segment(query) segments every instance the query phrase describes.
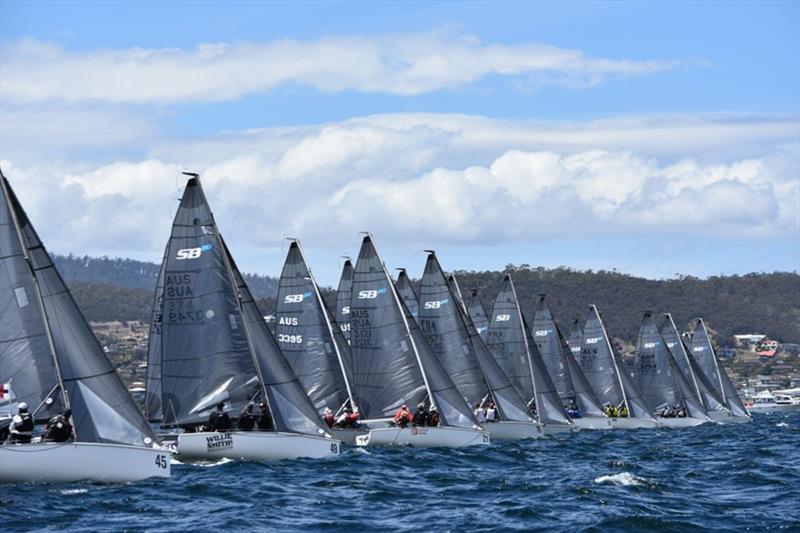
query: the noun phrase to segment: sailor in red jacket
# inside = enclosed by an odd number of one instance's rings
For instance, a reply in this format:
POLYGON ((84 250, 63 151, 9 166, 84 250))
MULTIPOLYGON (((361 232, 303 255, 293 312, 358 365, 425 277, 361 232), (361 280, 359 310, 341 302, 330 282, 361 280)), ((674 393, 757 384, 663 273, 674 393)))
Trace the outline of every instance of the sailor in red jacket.
POLYGON ((326 407, 323 413, 323 420, 327 426, 327 427, 331 428, 333 426, 334 422, 334 414, 331 409, 326 407))
POLYGON ((413 422, 413 415, 408 409, 407 405, 403 404, 400 408, 395 415, 394 419, 394 423, 399 427, 404 428, 413 422))

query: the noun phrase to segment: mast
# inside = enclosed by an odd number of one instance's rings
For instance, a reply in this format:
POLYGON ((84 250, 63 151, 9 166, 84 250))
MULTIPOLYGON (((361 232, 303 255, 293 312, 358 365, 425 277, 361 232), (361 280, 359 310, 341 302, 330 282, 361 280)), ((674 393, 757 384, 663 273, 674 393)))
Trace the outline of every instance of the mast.
POLYGON ((351 390, 351 388, 340 349, 336 339, 327 308, 322 297, 312 271, 307 262, 299 240, 294 238, 290 238, 293 242, 297 244, 301 257, 307 268, 310 280, 314 289, 318 304, 321 307, 327 329, 331 337, 331 341, 334 347, 340 367, 350 403, 352 408, 356 407, 351 390))
POLYGON ((37 304, 42 315, 49 348, 52 354, 58 386, 60 390, 65 409, 70 407, 69 398, 66 390, 64 386, 59 363, 56 351, 48 316, 45 308, 40 286, 31 261, 30 252, 22 234, 21 227, 16 210, 11 203, 11 197, 5 176, 0 172, 0 184, 10 212, 20 244, 24 256, 30 272, 37 299, 37 304))
POLYGON ((410 326, 403 310, 403 305, 397 292, 395 285, 390 276, 381 255, 374 243, 374 238, 370 232, 362 232, 372 241, 375 252, 381 264, 383 272, 389 281, 389 285, 396 303, 401 311, 401 314, 406 331, 419 366, 424 383, 432 406, 435 406, 434 399, 428 380, 426 372, 422 364, 417 347, 410 329, 410 326))
POLYGON ((603 331, 604 335, 619 383, 623 398, 623 401, 628 412, 628 416, 631 416, 632 412, 628 403, 627 396, 617 363, 615 353, 610 343, 610 340, 602 318, 594 305, 591 305, 597 315, 603 331))

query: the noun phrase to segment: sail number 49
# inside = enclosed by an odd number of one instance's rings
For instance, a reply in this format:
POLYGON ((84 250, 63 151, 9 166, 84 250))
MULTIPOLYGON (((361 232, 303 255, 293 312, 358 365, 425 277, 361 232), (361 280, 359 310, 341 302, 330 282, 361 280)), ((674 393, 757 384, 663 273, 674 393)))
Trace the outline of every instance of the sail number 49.
POLYGON ((166 456, 164 455, 158 454, 157 456, 156 454, 155 465, 160 468, 165 469, 166 469, 168 465, 168 461, 166 456))

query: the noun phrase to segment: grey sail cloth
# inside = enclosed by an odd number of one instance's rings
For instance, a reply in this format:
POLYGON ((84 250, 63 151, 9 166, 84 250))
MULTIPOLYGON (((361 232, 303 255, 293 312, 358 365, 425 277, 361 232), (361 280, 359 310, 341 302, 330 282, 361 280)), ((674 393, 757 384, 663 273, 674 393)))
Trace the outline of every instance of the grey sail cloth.
POLYGON ((352 262, 348 258, 344 264, 336 295, 336 308, 335 319, 339 326, 345 340, 350 344, 350 307, 353 272, 352 262))
POLYGON ((322 413, 326 407, 336 412, 349 399, 344 374, 343 353, 348 347, 336 323, 332 321, 314 283, 298 243, 292 242, 280 277, 276 311, 276 337, 281 350, 318 412, 322 413))
POLYGON ((485 342, 476 329, 469 315, 456 279, 454 275, 449 275, 448 282, 452 294, 458 298, 459 310, 474 352, 480 366, 501 420, 514 421, 532 421, 531 417, 525 401, 520 396, 500 367, 486 346, 485 342))
POLYGON ((162 407, 161 372, 161 332, 163 316, 163 307, 166 254, 162 260, 157 281, 151 314, 145 383, 146 388, 145 397, 145 418, 152 422, 160 422, 163 417, 162 407))
POLYGON ((472 290, 469 300, 466 305, 467 311, 477 331, 483 340, 486 341, 489 327, 489 318, 480 300, 477 290, 472 290))
POLYGON ((579 320, 575 319, 573 323, 572 329, 569 335, 568 339, 568 344, 571 352, 576 359, 580 356, 581 348, 583 340, 583 330, 579 320))
POLYGON ((681 406, 685 407, 688 416, 699 418, 705 417, 706 413, 693 390, 681 373, 668 348, 660 332, 655 318, 652 313, 646 312, 643 317, 638 336, 635 355, 634 373, 636 382, 648 407, 652 412, 657 414, 666 409, 681 406))
POLYGON ((703 319, 696 319, 689 352, 694 356, 703 372, 715 388, 725 403, 726 407, 736 416, 749 416, 733 384, 724 368, 718 360, 712 346, 703 319))
POLYGON ((395 284, 397 291, 403 302, 415 320, 417 318, 419 311, 418 299, 416 294, 405 269, 400 269, 397 280, 395 284))
POLYGON ((596 307, 592 305, 589 309, 587 318, 583 331, 583 337, 580 356, 580 363, 581 369, 592 387, 599 400, 605 404, 620 407, 626 404, 630 417, 651 419, 652 416, 637 387, 612 349, 609 338, 596 307))
MULTIPOLYGON (((44 312, 44 329, 49 331, 61 380, 64 405, 71 406, 74 429, 77 441, 137 445, 150 445, 156 440, 155 436, 108 359, 80 311, 29 220, 4 178, 0 178, 4 180, 2 203, 12 210, 19 225, 20 240, 27 253, 44 312)), ((42 316, 26 315, 26 320, 41 320, 42 316)), ((28 364, 34 365, 40 362, 37 356, 28 360, 28 364)), ((30 293, 30 304, 35 305, 37 296, 30 293)))
POLYGON ((665 314, 662 318, 662 324, 660 330, 666 344, 678 366, 690 385, 694 387, 695 394, 699 397, 705 410, 708 412, 728 410, 721 398, 715 391, 713 386, 700 368, 698 364, 685 345, 670 314, 665 314))
POLYGON ((489 329, 487 346, 503 370, 517 389, 521 396, 529 400, 535 400, 536 416, 539 422, 547 424, 567 424, 569 421, 554 385, 531 337, 529 329, 521 313, 511 277, 506 275, 494 305, 489 329))
POLYGON ((32 271, 27 261, 11 211, 10 197, 5 192, 6 188, 13 194, 5 179, 1 177, 3 185, 0 189, 0 275, 0 372, 0 384, 11 384, 13 403, 26 402, 32 411, 49 396, 55 401, 52 405, 44 407, 33 415, 39 420, 47 419, 63 410, 60 393, 51 394, 58 385, 54 358, 47 337, 46 326, 36 295, 32 271))
POLYGON ((562 349, 561 339, 557 331, 555 322, 543 295, 540 295, 532 326, 532 335, 535 343, 550 376, 562 401, 567 401, 575 398, 575 393, 566 359, 562 349))
POLYGON ((205 422, 217 403, 223 400, 231 414, 237 415, 258 392, 258 381, 219 232, 198 179, 194 177, 188 181, 175 217, 165 254, 164 285, 162 308, 161 347, 153 346, 160 338, 152 339, 150 349, 161 351, 162 423, 167 426, 182 425, 195 425, 205 422))
POLYGON ((313 404, 306 394, 269 329, 257 304, 249 290, 229 251, 225 248, 226 256, 237 291, 246 330, 252 351, 253 362, 261 385, 261 392, 266 394, 268 404, 273 418, 274 426, 277 431, 287 431, 315 435, 327 434, 313 404))
POLYGON ((470 406, 483 401, 490 394, 479 363, 474 351, 460 308, 458 293, 452 293, 435 253, 429 253, 420 286, 420 308, 417 321, 426 341, 453 382, 461 395, 470 406))
MULTIPOLYGON (((574 389, 576 402, 581 416, 588 417, 605 417, 600 400, 598 399, 586 377, 583 373, 578 362, 573 354, 572 348, 567 344, 556 323, 555 327, 559 337, 562 347, 562 352, 566 360, 571 379, 574 389)), ((578 353, 580 353, 580 343, 578 343, 577 348, 578 353)))

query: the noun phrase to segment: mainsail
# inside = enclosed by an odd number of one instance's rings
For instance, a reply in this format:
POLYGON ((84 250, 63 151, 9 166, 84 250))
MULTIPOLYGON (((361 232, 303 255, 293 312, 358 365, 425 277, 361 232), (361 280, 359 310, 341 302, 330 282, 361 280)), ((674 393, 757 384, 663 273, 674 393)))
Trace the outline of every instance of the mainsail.
MULTIPOLYGON (((555 385, 562 401, 575 401, 581 414, 585 416, 604 416, 600 402, 592 390, 578 363, 573 355, 553 317, 544 295, 540 295, 539 303, 535 315, 533 323, 533 339, 555 385)), ((579 343, 576 352, 581 352, 579 343)))
POLYGON ((60 401, 55 404, 71 407, 76 441, 150 446, 156 438, 93 334, 7 181, 0 172, 0 270, 0 301, 4 307, 0 330, 0 383, 12 382, 19 401, 30 401, 34 408, 58 388, 60 401))
POLYGON ((580 356, 582 341, 583 343, 583 330, 581 325, 579 319, 575 318, 573 322, 572 330, 570 331, 568 343, 570 350, 574 357, 578 358, 580 356))
POLYGON ((152 422, 160 422, 163 417, 162 407, 161 372, 161 332, 163 316, 163 305, 166 259, 166 254, 162 259, 157 281, 153 303, 151 310, 151 317, 148 340, 149 338, 145 383, 145 418, 152 422))
POLYGON ((351 349, 353 361, 353 391, 356 403, 368 419, 390 416, 403 404, 415 405, 428 399, 438 408, 443 425, 470 427, 476 424, 470 409, 426 343, 410 312, 400 298, 368 234, 363 241, 354 272, 351 307, 351 349))
POLYGON ((408 276, 405 268, 398 268, 399 273, 395 285, 397 291, 403 302, 415 320, 417 318, 419 311, 418 299, 413 287, 408 276))
POLYGON ((688 416, 698 418, 705 417, 705 412, 694 391, 681 373, 658 328, 655 318, 652 313, 646 312, 643 317, 636 347, 634 371, 636 382, 649 409, 654 413, 658 414, 666 409, 681 406, 685 408, 688 416))
POLYGON ((745 417, 749 415, 728 375, 718 360, 715 353, 702 318, 698 318, 695 322, 690 348, 690 353, 694 356, 703 372, 733 415, 745 417))
POLYGON ((469 300, 466 304, 467 311, 478 333, 484 341, 486 341, 489 327, 489 318, 480 300, 477 289, 472 289, 469 300))
POLYGON ((297 241, 292 241, 280 278, 277 300, 276 321, 276 335, 279 346, 312 402, 321 414, 326 407, 336 411, 350 399, 348 378, 349 348, 338 325, 331 317, 297 241))
POLYGON ((452 293, 435 253, 431 251, 428 256, 420 287, 420 300, 421 304, 417 322, 428 344, 456 386, 459 392, 469 405, 480 403, 487 397, 489 391, 462 317, 457 293, 452 293))
POLYGON ((353 268, 351 260, 347 258, 344 264, 336 296, 336 308, 335 319, 340 328, 343 335, 349 345, 350 339, 350 308, 353 268))
POLYGON ((630 417, 652 419, 651 414, 636 386, 613 350, 604 325, 596 308, 593 304, 589 309, 587 318, 583 331, 583 337, 580 355, 580 363, 581 369, 601 402, 616 407, 627 406, 630 417))
POLYGON ((715 391, 714 387, 709 381, 694 358, 686 347, 670 314, 668 313, 662 316, 662 323, 660 330, 665 342, 680 370, 694 389, 696 395, 702 402, 704 408, 707 412, 718 411, 729 411, 715 391))
POLYGON ((520 308, 511 277, 506 275, 494 304, 488 334, 487 346, 503 370, 522 397, 533 401, 538 421, 542 423, 555 424, 565 424, 569 422, 554 385, 531 337, 530 332, 520 308))

